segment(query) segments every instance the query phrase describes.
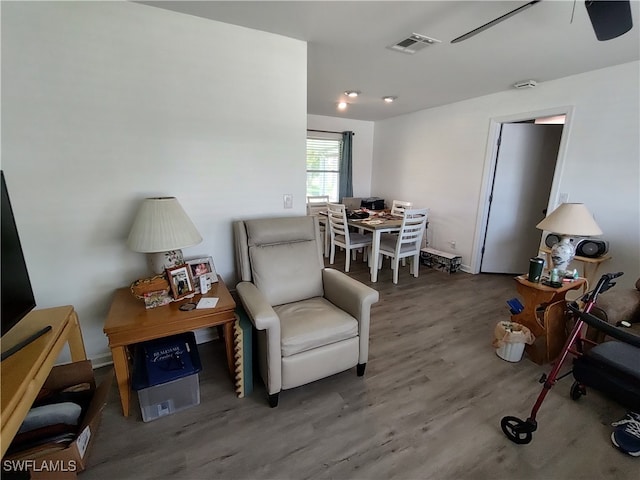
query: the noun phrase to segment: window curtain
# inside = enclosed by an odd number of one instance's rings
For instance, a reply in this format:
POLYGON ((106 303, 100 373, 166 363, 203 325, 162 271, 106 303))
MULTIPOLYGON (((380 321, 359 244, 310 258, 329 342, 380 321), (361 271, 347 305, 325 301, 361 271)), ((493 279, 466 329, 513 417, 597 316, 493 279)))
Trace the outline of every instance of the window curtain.
POLYGON ((353 197, 352 174, 352 145, 354 132, 350 131, 346 131, 342 133, 342 146, 340 158, 339 175, 339 198, 341 203, 344 197, 353 197))

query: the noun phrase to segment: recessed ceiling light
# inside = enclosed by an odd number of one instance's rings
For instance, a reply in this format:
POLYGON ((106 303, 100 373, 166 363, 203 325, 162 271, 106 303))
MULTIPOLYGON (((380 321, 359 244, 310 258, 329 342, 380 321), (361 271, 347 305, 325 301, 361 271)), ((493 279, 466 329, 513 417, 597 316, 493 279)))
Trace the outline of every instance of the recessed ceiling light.
POLYGON ((346 109, 348 104, 345 102, 339 102, 337 106, 338 109, 340 110, 344 110, 346 109))
POLYGON ((390 103, 394 102, 397 98, 397 96, 387 96, 383 97, 384 102, 389 103, 390 103))
POLYGON ((345 95, 352 98, 356 97, 362 92, 353 90, 349 90, 344 92, 345 95))

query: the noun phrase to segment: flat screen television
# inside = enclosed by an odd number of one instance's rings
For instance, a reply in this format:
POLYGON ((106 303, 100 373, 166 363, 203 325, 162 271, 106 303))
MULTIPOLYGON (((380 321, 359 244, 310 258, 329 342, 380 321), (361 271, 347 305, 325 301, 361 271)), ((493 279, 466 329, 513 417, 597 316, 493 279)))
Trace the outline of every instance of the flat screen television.
POLYGON ((0 219, 1 225, 1 255, 0 259, 1 267, 1 275, 0 279, 1 287, 1 335, 3 336, 28 313, 36 306, 35 300, 20 241, 5 181, 4 172, 0 171, 1 181, 1 215, 0 219))

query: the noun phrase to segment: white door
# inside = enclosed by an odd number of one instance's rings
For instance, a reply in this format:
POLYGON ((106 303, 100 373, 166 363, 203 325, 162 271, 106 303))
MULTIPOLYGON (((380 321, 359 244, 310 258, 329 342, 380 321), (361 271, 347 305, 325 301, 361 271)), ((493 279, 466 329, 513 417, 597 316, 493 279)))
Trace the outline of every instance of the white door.
POLYGON ((545 216, 544 210, 547 206, 556 164, 563 125, 541 125, 529 123, 502 124, 500 145, 498 151, 481 264, 481 273, 505 273, 518 274, 527 272, 529 258, 537 255, 542 233, 536 226, 545 216))

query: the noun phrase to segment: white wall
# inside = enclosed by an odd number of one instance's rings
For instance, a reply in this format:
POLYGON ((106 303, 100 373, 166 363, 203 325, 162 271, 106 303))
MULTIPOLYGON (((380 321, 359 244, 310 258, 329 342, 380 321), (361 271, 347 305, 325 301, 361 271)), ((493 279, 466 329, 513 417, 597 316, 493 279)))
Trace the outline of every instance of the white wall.
POLYGON ((124 243, 142 197, 159 195, 176 196, 201 233, 203 244, 185 250, 185 255, 212 254, 218 271, 229 285, 235 285, 231 223, 233 219, 274 215, 304 214, 306 114, 306 43, 296 40, 128 2, 2 2, 2 162, 39 308, 72 303, 78 311, 89 357, 101 359, 108 350, 102 328, 114 290, 148 274, 144 255, 129 251, 124 243), (294 209, 283 210, 283 193, 294 194, 294 209))
POLYGON ((639 63, 633 62, 540 84, 533 90, 512 90, 376 122, 375 129, 372 191, 386 198, 402 198, 431 209, 428 239, 434 248, 458 253, 469 270, 475 261, 472 254, 476 231, 476 219, 483 207, 481 193, 482 182, 487 175, 485 168, 491 119, 529 112, 537 112, 567 106, 573 107, 566 146, 563 170, 554 191, 569 193, 569 201, 586 203, 604 232, 604 238, 610 241, 612 258, 600 271, 625 271, 619 285, 631 286, 640 275, 640 147, 637 134, 640 130, 639 63), (449 242, 456 241, 456 250, 451 249, 449 242))
POLYGON ((333 131, 339 132, 346 131, 354 131, 352 150, 353 158, 352 170, 353 180, 353 197, 367 197, 371 196, 371 188, 373 156, 374 122, 348 119, 338 117, 334 117, 314 115, 307 115, 307 128, 311 129, 333 131))

